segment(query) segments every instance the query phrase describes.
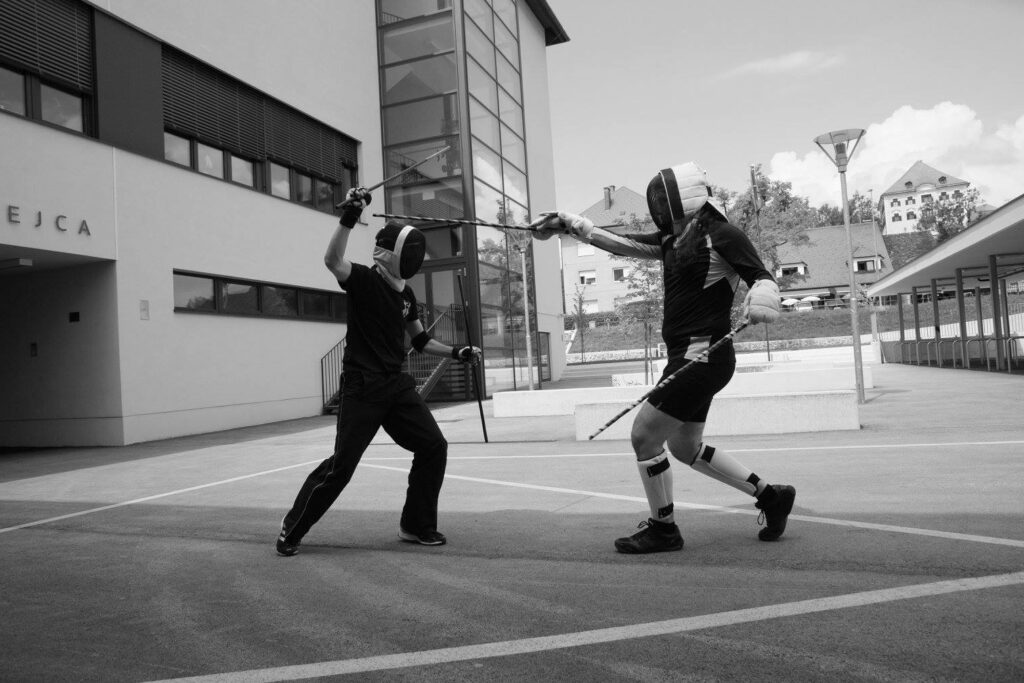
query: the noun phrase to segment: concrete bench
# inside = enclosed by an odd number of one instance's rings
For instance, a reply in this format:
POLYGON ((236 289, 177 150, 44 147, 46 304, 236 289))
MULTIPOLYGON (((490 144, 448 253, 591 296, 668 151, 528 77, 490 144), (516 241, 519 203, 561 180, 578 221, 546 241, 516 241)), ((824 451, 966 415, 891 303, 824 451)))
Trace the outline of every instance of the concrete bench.
MULTIPOLYGON (((708 436, 722 436, 851 430, 860 429, 856 391, 836 391, 730 396, 719 394, 712 404, 704 434, 708 436)), ((605 400, 576 404, 574 413, 576 440, 583 441, 634 401, 628 400, 605 400)), ((628 440, 635 412, 631 411, 601 433, 595 440, 628 440)))

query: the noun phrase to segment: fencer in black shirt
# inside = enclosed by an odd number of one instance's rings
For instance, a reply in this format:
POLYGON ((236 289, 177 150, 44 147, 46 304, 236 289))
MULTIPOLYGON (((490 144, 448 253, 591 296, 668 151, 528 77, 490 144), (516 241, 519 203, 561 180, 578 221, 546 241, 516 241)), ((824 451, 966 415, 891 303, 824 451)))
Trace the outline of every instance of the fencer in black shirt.
POLYGON ((562 232, 617 255, 662 260, 665 291, 662 335, 669 353, 662 380, 694 360, 693 368, 653 391, 640 408, 632 426, 631 440, 651 514, 636 534, 615 540, 615 549, 626 554, 681 550, 683 539, 674 518, 670 457, 756 498, 755 506, 764 514, 765 527, 757 534, 761 541, 776 541, 782 536, 796 496, 793 486, 771 485, 722 450, 703 442, 703 430, 713 397, 730 381, 735 369, 735 351, 730 343, 704 353, 730 332, 732 302, 741 279, 750 287, 743 314, 750 323, 773 322, 779 312, 779 289, 746 235, 729 221, 711 191, 705 174, 696 164, 688 163, 661 170, 648 184, 647 205, 658 232, 623 236, 595 227, 589 219, 565 212, 548 212, 532 223, 535 238, 545 239, 562 232))
POLYGON ((405 354, 405 335, 418 351, 474 364, 480 359, 480 349, 473 346, 450 346, 430 337, 418 317, 415 294, 405 281, 415 275, 424 260, 426 243, 423 234, 414 227, 390 222, 377 233, 372 267, 349 261, 345 254, 349 235, 372 196, 362 188, 350 190, 341 206, 342 216, 325 254, 325 264, 347 294, 347 330, 340 405, 333 453, 309 474, 284 519, 275 545, 279 555, 294 556, 309 529, 324 515, 349 482, 365 450, 381 427, 398 445, 414 454, 397 536, 404 541, 433 546, 446 544, 446 537, 437 530, 438 501, 446 467, 447 443, 436 421, 417 390, 415 380, 401 370, 405 354))

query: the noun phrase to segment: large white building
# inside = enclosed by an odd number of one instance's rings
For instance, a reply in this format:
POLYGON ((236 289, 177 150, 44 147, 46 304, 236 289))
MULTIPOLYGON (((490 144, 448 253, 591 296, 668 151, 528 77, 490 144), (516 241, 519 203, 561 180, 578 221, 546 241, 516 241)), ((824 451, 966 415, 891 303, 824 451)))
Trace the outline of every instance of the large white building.
POLYGON ((883 193, 879 200, 879 209, 885 220, 884 234, 889 235, 914 232, 923 213, 930 210, 930 205, 934 202, 961 196, 970 188, 970 183, 939 171, 919 160, 914 163, 906 172, 883 193))
MULTIPOLYGON (((333 206, 353 184, 370 185, 447 146, 448 152, 379 190, 348 246, 352 259, 371 264, 372 238, 383 222, 373 211, 492 221, 529 214, 532 206, 555 206, 545 48, 569 39, 545 0, 383 0, 368 2, 240 0, 140 2, 136 0, 0 0, 0 407, 0 446, 115 445, 320 414, 336 369, 331 360, 345 334, 345 296, 322 263, 324 249, 336 225, 333 206)), ((518 388, 525 361, 520 270, 502 230, 424 222, 430 259, 413 283, 428 323, 462 317, 460 283, 469 302, 469 333, 485 350, 485 392, 518 388)), ((534 351, 547 377, 562 370, 561 329, 557 247, 538 243, 532 254, 538 297, 532 302, 534 351)), ((453 382, 441 388, 441 399, 466 399, 465 389, 453 382)), ((462 323, 449 325, 449 334, 468 334, 462 323)))

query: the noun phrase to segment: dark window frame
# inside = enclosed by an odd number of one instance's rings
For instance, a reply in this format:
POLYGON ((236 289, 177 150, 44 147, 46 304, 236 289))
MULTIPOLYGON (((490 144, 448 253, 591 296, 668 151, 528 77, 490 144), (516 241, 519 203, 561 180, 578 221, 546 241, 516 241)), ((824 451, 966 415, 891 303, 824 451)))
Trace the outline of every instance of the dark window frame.
POLYGON ((95 117, 93 113, 94 100, 91 92, 87 92, 56 80, 42 77, 16 65, 0 62, 0 67, 22 77, 25 113, 21 114, 12 111, 2 110, 6 114, 26 119, 53 129, 76 135, 95 138, 95 117), (42 89, 44 85, 55 90, 79 99, 81 103, 82 113, 82 132, 42 119, 42 89))
POLYGON ((298 286, 281 283, 220 275, 177 269, 172 269, 172 277, 178 275, 211 280, 213 287, 213 310, 194 309, 175 305, 172 310, 176 313, 282 320, 297 320, 309 322, 347 323, 347 302, 345 293, 298 286), (257 305, 257 312, 238 312, 222 310, 222 297, 225 284, 241 284, 256 287, 257 305), (267 302, 264 292, 264 287, 271 287, 283 290, 293 290, 296 294, 296 314, 287 314, 271 313, 264 310, 267 302), (303 295, 310 296, 328 296, 328 312, 327 316, 307 314, 304 310, 303 295))

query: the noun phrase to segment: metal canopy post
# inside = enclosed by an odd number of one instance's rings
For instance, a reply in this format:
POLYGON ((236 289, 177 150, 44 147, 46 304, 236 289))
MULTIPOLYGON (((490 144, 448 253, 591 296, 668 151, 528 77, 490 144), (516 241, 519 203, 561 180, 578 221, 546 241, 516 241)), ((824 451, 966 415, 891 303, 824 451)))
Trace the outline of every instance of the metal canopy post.
POLYGON ((911 287, 911 301, 913 308, 914 325, 915 341, 916 361, 919 366, 920 362, 920 353, 921 331, 917 286, 911 287))
POLYGON ((997 255, 989 255, 989 262, 990 290, 992 303, 993 336, 996 347, 996 370, 1002 370, 1004 361, 1004 353, 1001 327, 1002 327, 997 258, 997 255))
POLYGON ((937 365, 942 368, 943 362, 941 351, 941 328, 939 320, 940 316, 938 296, 939 296, 937 283, 937 279, 932 279, 930 283, 930 289, 932 300, 933 324, 934 336, 937 359, 937 365))
POLYGON ((961 355, 962 368, 969 368, 966 318, 966 313, 963 284, 963 269, 958 267, 955 271, 956 292, 958 312, 961 355))

